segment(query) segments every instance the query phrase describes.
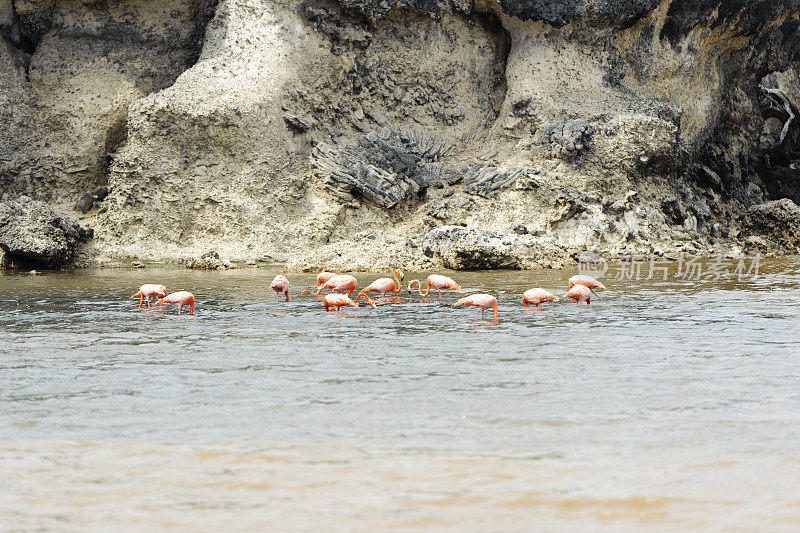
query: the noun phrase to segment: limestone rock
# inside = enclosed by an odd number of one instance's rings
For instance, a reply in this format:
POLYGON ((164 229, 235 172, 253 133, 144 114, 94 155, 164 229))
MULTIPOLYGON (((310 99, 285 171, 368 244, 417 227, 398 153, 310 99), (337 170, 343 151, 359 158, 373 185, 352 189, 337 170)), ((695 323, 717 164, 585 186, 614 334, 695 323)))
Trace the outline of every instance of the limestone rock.
POLYGON ((800 253, 800 207, 789 199, 783 199, 760 204, 750 207, 744 215, 742 220, 743 234, 755 237, 762 237, 775 242, 790 253, 800 253))
POLYGON ((540 169, 517 167, 505 169, 486 163, 477 163, 463 170, 465 191, 474 194, 487 198, 495 198, 501 190, 513 187, 519 190, 532 190, 539 186, 537 179, 532 177, 542 173, 540 169))
POLYGON ((208 270, 220 270, 235 269, 236 265, 232 263, 228 260, 220 257, 216 251, 207 251, 198 258, 194 258, 189 260, 185 263, 185 267, 189 269, 208 270))
POLYGON ((6 260, 21 267, 30 268, 58 268, 67 265, 73 258, 79 245, 92 237, 92 231, 85 229, 68 216, 42 202, 32 200, 25 195, 16 200, 0 203, 0 246, 5 252, 6 260))
POLYGON ((549 144, 554 155, 566 159, 577 156, 587 148, 592 136, 592 127, 584 120, 576 119, 546 126, 542 131, 541 136, 543 142, 549 144))
POLYGON ((83 194, 76 203, 74 207, 77 210, 85 213, 95 207, 98 203, 103 201, 108 196, 108 188, 104 186, 100 186, 89 192, 83 194))
POLYGON ((422 250, 426 255, 440 261, 444 267, 456 270, 507 269, 525 269, 545 266, 559 269, 569 261, 568 255, 560 248, 532 235, 506 234, 472 227, 450 226, 442 226, 429 232, 422 241, 422 250))
MULTIPOLYGON (((416 261, 422 250, 393 243, 421 239, 435 226, 468 224, 477 228, 517 228, 512 237, 488 238, 487 252, 472 263, 534 265, 542 258, 561 257, 549 244, 568 250, 592 249, 608 254, 674 250, 691 240, 699 247, 739 247, 735 231, 723 232, 748 206, 765 199, 798 198, 798 153, 765 153, 760 143, 765 122, 756 91, 765 74, 784 71, 786 80, 800 79, 794 68, 800 37, 800 0, 670 0, 502 0, 492 5, 471 0, 124 0, 17 0, 0 5, 0 200, 26 195, 69 207, 85 192, 78 211, 96 208, 94 250, 106 257, 180 261, 212 248, 231 260, 246 261, 265 256, 312 265, 319 254, 370 269, 384 269, 389 261, 416 261), (100 204, 88 194, 101 184, 110 187, 109 198, 100 204)), ((439 247, 448 258, 458 243, 439 247)))

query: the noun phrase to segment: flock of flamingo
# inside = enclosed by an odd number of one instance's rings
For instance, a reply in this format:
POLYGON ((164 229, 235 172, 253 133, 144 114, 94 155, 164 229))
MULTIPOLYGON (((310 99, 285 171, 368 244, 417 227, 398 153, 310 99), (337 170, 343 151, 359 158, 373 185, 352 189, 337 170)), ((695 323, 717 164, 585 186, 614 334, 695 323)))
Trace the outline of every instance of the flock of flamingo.
MULTIPOLYGON (((404 274, 399 268, 393 272, 393 278, 383 277, 372 282, 358 293, 355 299, 350 299, 357 286, 357 279, 351 275, 341 275, 329 272, 322 272, 316 277, 317 291, 304 290, 300 293, 318 296, 326 289, 332 291, 321 299, 326 312, 332 310, 338 311, 342 307, 359 307, 359 300, 364 299, 367 305, 376 308, 376 302, 366 292, 379 293, 384 302, 391 302, 385 298, 387 293, 401 293, 404 274)), ((151 305, 173 304, 177 305, 179 315, 183 307, 188 306, 192 315, 195 304, 195 297, 191 292, 183 291, 168 294, 165 286, 158 284, 144 284, 130 299, 139 298, 139 307, 150 307, 152 299, 157 300, 151 305)), ((607 289, 604 285, 596 279, 587 275, 575 275, 568 279, 569 289, 565 296, 575 303, 589 305, 595 289, 607 289)), ((441 290, 462 290, 461 286, 451 278, 442 275, 432 274, 427 277, 425 293, 420 280, 412 280, 408 283, 407 290, 410 295, 415 285, 420 296, 425 297, 429 295, 432 288, 436 289, 441 302, 441 290)), ((497 320, 498 306, 497 299, 492 295, 480 293, 459 299, 453 306, 470 305, 479 308, 478 316, 483 318, 486 309, 493 309, 495 322, 497 320)), ((556 295, 542 288, 533 288, 524 292, 522 296, 523 308, 529 305, 540 307, 543 302, 560 300, 556 295)), ((289 302, 289 289, 291 284, 286 276, 277 274, 268 289, 275 291, 277 300, 284 294, 285 301, 289 302)))

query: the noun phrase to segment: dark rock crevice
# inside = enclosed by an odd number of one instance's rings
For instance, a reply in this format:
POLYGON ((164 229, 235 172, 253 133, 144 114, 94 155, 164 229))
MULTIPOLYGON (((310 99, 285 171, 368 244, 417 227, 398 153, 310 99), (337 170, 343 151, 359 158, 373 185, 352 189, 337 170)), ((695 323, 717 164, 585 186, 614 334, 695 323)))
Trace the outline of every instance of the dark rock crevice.
POLYGON ((9 10, 8 16, 8 20, 4 21, 0 21, 0 36, 5 37, 13 46, 29 55, 34 53, 36 46, 35 42, 23 33, 19 18, 15 5, 15 0, 10 0, 10 5, 7 9, 9 10))
POLYGON ((554 27, 559 28, 579 19, 583 19, 592 26, 613 26, 623 29, 629 27, 642 17, 651 11, 659 4, 660 0, 511 0, 500 0, 500 6, 505 13, 525 21, 543 21, 554 27))

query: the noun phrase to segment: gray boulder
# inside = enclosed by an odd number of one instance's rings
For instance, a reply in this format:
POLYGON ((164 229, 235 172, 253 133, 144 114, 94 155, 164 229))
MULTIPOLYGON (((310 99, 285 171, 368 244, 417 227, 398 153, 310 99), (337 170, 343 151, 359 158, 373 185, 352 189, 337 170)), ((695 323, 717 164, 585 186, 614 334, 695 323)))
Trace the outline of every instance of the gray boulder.
POLYGON ((452 226, 441 226, 430 231, 423 239, 422 250, 425 255, 441 262, 444 267, 456 270, 509 269, 525 269, 541 267, 561 268, 568 263, 569 257, 564 250, 552 243, 530 234, 501 233, 490 230, 484 230, 472 227, 452 226))
POLYGON ((211 250, 204 253, 198 258, 194 258, 190 259, 185 263, 185 267, 189 269, 208 270, 220 270, 235 269, 236 265, 224 258, 220 258, 220 254, 215 251, 211 250))
POLYGON ((744 235, 755 236, 761 236, 774 242, 789 253, 796 253, 800 248, 800 207, 791 200, 787 199, 782 199, 752 206, 746 212, 742 219, 742 231, 744 235))
POLYGON ((592 128, 586 121, 578 119, 549 125, 543 129, 541 135, 543 143, 548 144, 554 156, 564 159, 569 159, 581 153, 587 148, 592 136, 592 128))
POLYGON ((87 241, 92 235, 92 230, 83 228, 71 218, 43 202, 33 200, 26 196, 21 196, 18 200, 0 203, 0 247, 5 253, 5 261, 17 266, 27 268, 58 268, 68 265, 74 257, 79 244, 87 241))
POLYGON ((76 203, 74 207, 75 209, 84 213, 88 212, 107 197, 109 192, 108 187, 100 186, 89 192, 83 194, 76 203))

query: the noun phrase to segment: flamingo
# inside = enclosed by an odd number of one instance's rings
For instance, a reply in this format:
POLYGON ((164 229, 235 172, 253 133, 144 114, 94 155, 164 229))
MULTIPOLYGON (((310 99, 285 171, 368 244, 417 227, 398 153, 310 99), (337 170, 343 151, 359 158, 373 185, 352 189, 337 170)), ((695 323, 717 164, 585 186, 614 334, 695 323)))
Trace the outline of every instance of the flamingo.
POLYGON ((167 296, 167 291, 166 286, 158 284, 144 284, 139 289, 139 291, 132 295, 129 300, 133 299, 138 295, 140 298, 139 307, 141 308, 144 300, 146 297, 148 308, 150 305, 150 299, 154 297, 157 299, 167 296))
POLYGON ((172 303, 178 305, 178 314, 181 314, 182 307, 186 306, 190 306, 190 314, 193 315, 193 310, 195 303, 195 297, 192 293, 185 291, 180 291, 168 295, 156 301, 154 305, 160 305, 164 303, 172 303))
POLYGON ((318 274, 316 280, 317 287, 324 284, 326 282, 331 278, 337 275, 337 274, 329 272, 323 271, 318 274))
POLYGON ((591 290, 596 288, 605 289, 607 288, 604 285, 592 276, 584 275, 575 275, 568 279, 570 289, 576 285, 582 285, 587 287, 591 290))
POLYGON ((354 302, 348 295, 331 293, 327 295, 323 298, 323 305, 326 312, 332 309, 338 311, 340 307, 346 306, 359 307, 357 300, 363 296, 372 307, 375 308, 374 302, 365 294, 359 294, 354 302))
POLYGON ((269 287, 269 289, 276 291, 276 298, 280 299, 279 298, 280 293, 283 293, 285 296, 285 301, 289 302, 289 288, 291 284, 285 276, 278 274, 274 278, 269 287))
POLYGON ((498 304, 496 298, 488 294, 474 294, 474 295, 463 298, 457 301, 453 306, 466 305, 472 305, 480 308, 481 310, 479 313, 480 318, 483 318, 486 309, 493 308, 494 312, 494 320, 497 321, 498 304))
POLYGON ((398 293, 403 289, 401 283, 404 278, 403 272, 399 269, 395 269, 393 273, 395 279, 389 278, 379 278, 360 291, 357 297, 363 295, 368 291, 379 292, 383 298, 387 292, 398 293))
POLYGON ((551 300, 556 301, 560 300, 557 296, 541 288, 534 288, 528 290, 523 293, 523 307, 527 307, 528 303, 540 308, 540 304, 551 300))
POLYGON ((351 296, 357 285, 357 281, 355 277, 348 275, 335 275, 319 286, 316 293, 306 290, 302 291, 301 294, 310 294, 319 295, 323 289, 327 288, 342 294, 347 293, 348 297, 351 296))
POLYGON ((441 290, 446 289, 462 290, 461 286, 456 283, 453 279, 442 275, 433 274, 428 276, 426 280, 427 288, 425 293, 422 292, 420 280, 411 280, 408 284, 408 291, 411 295, 413 286, 416 282, 418 286, 419 295, 424 297, 430 293, 431 287, 433 287, 437 289, 439 296, 439 301, 441 301, 441 290))
POLYGON ((570 290, 566 293, 565 297, 569 298, 575 303, 579 304, 584 303, 588 305, 590 304, 590 299, 592 292, 587 286, 580 284, 576 284, 570 288, 570 290))

